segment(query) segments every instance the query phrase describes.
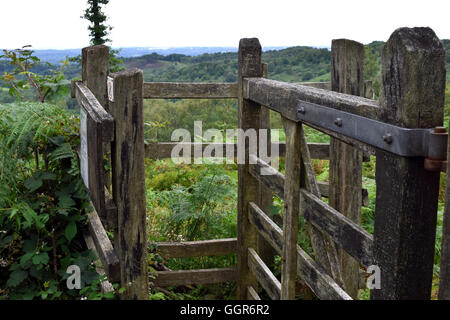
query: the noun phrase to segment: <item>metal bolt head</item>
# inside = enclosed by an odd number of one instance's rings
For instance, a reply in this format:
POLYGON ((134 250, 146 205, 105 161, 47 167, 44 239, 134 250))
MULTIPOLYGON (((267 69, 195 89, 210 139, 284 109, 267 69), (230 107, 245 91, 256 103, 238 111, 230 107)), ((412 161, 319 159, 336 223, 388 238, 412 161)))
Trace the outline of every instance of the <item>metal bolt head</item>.
POLYGON ((393 139, 391 134, 389 133, 385 134, 383 137, 383 139, 387 144, 391 144, 393 139))
POLYGON ((341 118, 337 118, 334 120, 334 124, 339 127, 343 126, 342 125, 342 120, 341 118))

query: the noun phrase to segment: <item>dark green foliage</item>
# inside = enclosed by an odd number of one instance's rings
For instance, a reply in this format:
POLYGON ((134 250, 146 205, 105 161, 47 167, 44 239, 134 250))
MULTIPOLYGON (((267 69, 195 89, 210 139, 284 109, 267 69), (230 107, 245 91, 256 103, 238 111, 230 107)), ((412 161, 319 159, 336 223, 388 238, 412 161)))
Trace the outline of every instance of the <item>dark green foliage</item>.
POLYGON ((104 44, 110 40, 107 37, 111 31, 112 27, 105 24, 107 19, 106 15, 102 12, 102 5, 107 5, 110 0, 87 0, 88 7, 82 17, 90 22, 91 24, 88 28, 90 32, 91 44, 96 45, 104 44))
POLYGON ((79 174, 78 161, 75 150, 79 143, 78 128, 79 118, 53 105, 38 103, 22 103, 0 106, 0 299, 72 299, 84 296, 94 299, 103 298, 98 289, 100 278, 91 262, 97 259, 93 253, 86 249, 79 231, 86 219, 84 209, 87 205, 87 194, 79 174), (68 290, 65 279, 69 276, 66 272, 68 265, 78 265, 81 270, 82 290, 68 290))

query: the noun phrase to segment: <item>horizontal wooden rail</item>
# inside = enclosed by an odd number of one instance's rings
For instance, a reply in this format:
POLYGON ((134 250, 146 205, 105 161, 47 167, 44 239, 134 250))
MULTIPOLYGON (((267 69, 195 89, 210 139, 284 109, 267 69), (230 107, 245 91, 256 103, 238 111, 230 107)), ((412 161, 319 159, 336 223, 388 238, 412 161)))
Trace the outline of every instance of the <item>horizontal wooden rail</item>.
MULTIPOLYGON (((351 298, 318 264, 301 248, 297 245, 297 265, 298 273, 316 295, 319 299, 328 300, 351 300, 351 298)), ((258 231, 273 247, 277 252, 277 253, 281 255, 283 243, 283 237, 281 228, 272 221, 257 205, 250 201, 249 206, 249 218, 251 223, 255 226, 258 231)))
POLYGON ((168 259, 169 258, 194 257, 223 255, 236 253, 237 249, 237 238, 229 238, 227 239, 208 240, 200 241, 176 242, 161 242, 157 243, 157 251, 163 256, 168 259))
MULTIPOLYGON (((361 227, 310 193, 302 189, 301 199, 308 204, 308 210, 302 210, 302 213, 307 220, 312 223, 321 230, 329 234, 336 244, 346 251, 362 264, 367 266, 372 264, 372 258, 373 236, 371 235, 361 227)), ((284 199, 284 183, 285 177, 260 159, 256 159, 256 165, 250 165, 250 173, 261 182, 271 189, 280 198, 284 199), (262 168, 273 171, 274 175, 261 175, 262 168)))
MULTIPOLYGON (((203 145, 202 146, 202 154, 206 147, 210 146, 214 147, 218 145, 223 147, 223 155, 225 158, 227 148, 232 149, 235 156, 237 155, 237 144, 233 143, 200 143, 178 142, 153 142, 145 144, 145 152, 146 158, 158 159, 162 159, 171 158, 171 152, 175 145, 180 144, 187 144, 191 145, 191 157, 194 158, 195 156, 194 151, 194 147, 199 144, 203 145)), ((307 143, 312 157, 314 159, 329 160, 329 144, 325 143, 307 143)), ((279 147, 279 156, 284 156, 286 151, 286 147, 285 143, 281 142, 282 143, 272 143, 272 149, 279 147)))
POLYGON ((271 271, 261 259, 253 248, 248 248, 248 262, 250 269, 255 276, 258 282, 265 290, 271 299, 276 300, 280 300, 281 294, 281 284, 271 271))
POLYGON ((179 270, 173 271, 159 271, 157 277, 153 282, 154 286, 159 287, 179 286, 186 285, 197 285, 217 283, 226 282, 235 282, 237 278, 236 268, 212 268, 210 269, 179 270))
POLYGON ((367 267, 373 263, 373 239, 372 235, 348 218, 346 217, 314 195, 305 189, 301 189, 301 198, 302 204, 300 207, 305 219, 320 229, 326 231, 337 244, 362 264, 367 267))
POLYGON ((120 281, 120 271, 119 260, 117 255, 110 240, 107 235, 105 230, 96 211, 91 202, 92 211, 88 215, 88 225, 91 237, 95 245, 96 250, 102 263, 103 267, 108 278, 112 282, 116 282, 120 281))
MULTIPOLYGON (((230 98, 237 98, 238 96, 237 83, 206 83, 160 82, 144 82, 144 99, 169 99, 173 98, 194 99, 198 99, 211 98, 215 99, 230 98)), ((296 84, 326 90, 331 90, 331 82, 301 82, 296 84)))
POLYGON ((233 98, 237 98, 238 94, 237 85, 236 83, 188 83, 166 82, 144 82, 143 93, 144 99, 171 99, 175 98, 190 99, 214 99, 233 98))
POLYGON ((310 102, 341 110, 347 112, 377 120, 381 120, 380 117, 381 110, 377 101, 360 97, 316 88, 298 84, 287 83, 278 81, 261 78, 246 78, 244 81, 244 97, 267 107, 277 112, 281 113, 284 117, 297 122, 297 107, 299 100, 310 102))

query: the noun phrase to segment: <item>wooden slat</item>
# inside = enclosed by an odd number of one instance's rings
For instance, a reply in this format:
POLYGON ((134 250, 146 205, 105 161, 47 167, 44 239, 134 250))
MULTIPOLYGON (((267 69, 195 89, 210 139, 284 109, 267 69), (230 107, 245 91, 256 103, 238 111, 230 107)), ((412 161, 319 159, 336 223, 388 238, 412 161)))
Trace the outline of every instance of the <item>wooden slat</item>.
MULTIPOLYGON (((307 284, 313 291, 319 299, 330 300, 349 300, 352 298, 329 276, 326 273, 304 250, 297 246, 297 265, 298 273, 307 284)), ((281 228, 277 225, 254 203, 250 203, 249 208, 250 213, 249 218, 251 222, 256 228, 259 233, 270 243, 279 254, 281 254, 282 250, 283 237, 281 228)))
POLYGON ((94 95, 84 83, 77 81, 73 85, 75 96, 78 102, 87 112, 89 116, 96 122, 101 123, 102 129, 101 133, 103 142, 111 142, 114 138, 114 120, 112 116, 107 112, 94 95))
MULTIPOLYGON (((306 226, 310 236, 311 243, 317 263, 341 286, 343 286, 342 274, 338 259, 337 249, 334 242, 331 239, 329 235, 323 232, 314 225, 308 222, 307 226, 306 226)), ((308 189, 311 192, 319 197, 321 196, 311 158, 306 143, 306 137, 303 131, 301 133, 302 144, 301 142, 302 163, 305 173, 301 178, 301 186, 308 189)))
POLYGON ((299 100, 310 102, 341 110, 347 112, 377 120, 381 120, 380 111, 380 107, 376 101, 360 97, 319 89, 301 85, 260 78, 246 78, 244 81, 244 97, 280 113, 286 118, 297 122, 297 105, 299 100))
POLYGON ((93 207, 92 211, 88 214, 88 225, 92 239, 95 245, 96 250, 98 254, 108 278, 112 282, 116 282, 120 281, 120 271, 119 260, 117 255, 106 233, 106 232, 94 207, 93 207))
POLYGON ((180 270, 172 271, 159 271, 157 277, 153 282, 154 286, 161 287, 175 286, 190 285, 199 285, 216 283, 227 282, 235 282, 237 277, 236 270, 235 268, 212 268, 210 269, 180 270))
MULTIPOLYGON (((194 150, 198 144, 201 144, 202 155, 205 149, 209 146, 215 149, 222 147, 222 153, 225 158, 227 150, 233 150, 233 155, 237 156, 237 144, 233 143, 200 143, 178 142, 151 142, 145 144, 145 152, 146 158, 157 159, 162 159, 171 158, 172 149, 179 144, 186 145, 190 145, 191 149, 191 157, 194 158, 195 156, 194 150)), ((329 144, 325 143, 308 143, 309 150, 313 159, 329 160, 329 144)), ((272 150, 278 148, 280 156, 285 156, 286 147, 285 143, 275 143, 273 142, 271 146, 272 150)))
MULTIPOLYGON (((363 154, 360 150, 349 145, 332 137, 330 139, 330 147, 329 178, 330 182, 329 195, 329 205, 334 208, 359 225, 361 224, 362 184, 362 162, 363 154)), ((332 41, 331 78, 332 91, 355 95, 356 96, 364 96, 364 69, 365 49, 363 44, 355 41, 344 39, 337 39, 332 41)), ((358 296, 359 280, 359 263, 342 250, 339 250, 339 260, 342 271, 342 276, 345 284, 346 292, 354 298, 358 296)))
POLYGON ((281 296, 281 285, 277 278, 273 274, 270 270, 261 259, 253 248, 248 248, 248 263, 251 270, 259 283, 265 290, 271 299, 275 300, 279 300, 281 296))
POLYGON ((261 300, 261 299, 255 289, 251 286, 250 285, 247 289, 247 300, 261 300))
POLYGON ((301 163, 302 159, 300 155, 301 149, 301 134, 303 130, 302 125, 283 117, 283 125, 285 130, 286 140, 286 148, 285 167, 286 177, 284 183, 283 240, 283 244, 282 257, 283 265, 281 273, 281 287, 282 285, 281 296, 281 300, 293 300, 295 297, 295 289, 297 269, 296 247, 298 238, 299 211, 301 174, 303 175, 306 173, 302 169, 301 163))
POLYGON ((213 256, 224 255, 229 254, 236 253, 237 247, 237 238, 231 238, 227 239, 208 240, 200 241, 176 242, 157 242, 157 251, 163 256, 168 259, 171 258, 190 257, 213 256))
MULTIPOLYGON (((98 257, 98 253, 96 249, 95 244, 89 232, 85 231, 84 233, 83 231, 83 236, 86 243, 87 248, 91 250, 97 254, 98 257)), ((114 289, 111 283, 107 280, 104 281, 100 283, 100 286, 102 293, 114 292, 114 289)), ((98 274, 102 276, 106 274, 104 270, 103 266, 96 266, 96 270, 98 274)))
POLYGON ((164 98, 202 99, 206 98, 210 99, 233 98, 237 98, 238 94, 237 83, 188 83, 166 82, 144 82, 144 99, 166 99, 164 98))
POLYGON ((320 229, 326 231, 337 244, 358 261, 365 266, 370 266, 373 262, 373 237, 366 231, 354 222, 340 213, 307 190, 301 188, 302 202, 302 213, 308 221, 312 223, 320 229))
MULTIPOLYGON (((373 243, 372 236, 363 229, 334 209, 330 207, 318 198, 313 195, 310 198, 311 193, 305 190, 308 197, 307 201, 312 205, 313 203, 311 199, 319 199, 320 205, 314 206, 314 210, 302 211, 307 221, 311 221, 316 227, 330 235, 335 242, 341 247, 348 252, 355 258, 361 260, 360 262, 367 265, 371 261, 372 253, 369 243, 373 243), (350 243, 346 237, 354 239, 359 239, 357 244, 350 243), (345 230, 351 233, 344 236, 340 233, 345 230)), ((260 168, 264 167, 268 170, 272 170, 277 174, 271 175, 260 175, 258 170, 252 170, 250 171, 257 179, 273 189, 272 189, 280 198, 284 199, 284 175, 278 172, 263 161, 258 158, 257 162, 260 168)))

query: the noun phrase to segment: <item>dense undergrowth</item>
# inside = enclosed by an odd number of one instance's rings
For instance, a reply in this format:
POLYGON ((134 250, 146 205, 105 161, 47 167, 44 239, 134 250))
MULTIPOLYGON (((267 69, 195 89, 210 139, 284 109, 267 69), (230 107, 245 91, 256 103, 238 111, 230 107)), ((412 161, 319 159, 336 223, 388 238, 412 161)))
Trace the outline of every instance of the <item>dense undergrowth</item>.
POLYGON ((98 285, 101 280, 93 265, 96 258, 94 253, 86 249, 79 231, 86 219, 83 209, 87 206, 87 195, 79 175, 78 160, 75 151, 79 143, 78 125, 79 121, 75 115, 51 104, 33 103, 17 103, 0 106, 0 299, 68 299, 83 298, 98 299, 112 295, 105 296, 100 293, 98 285), (82 290, 69 290, 65 282, 69 275, 66 271, 69 265, 80 266, 82 290))

